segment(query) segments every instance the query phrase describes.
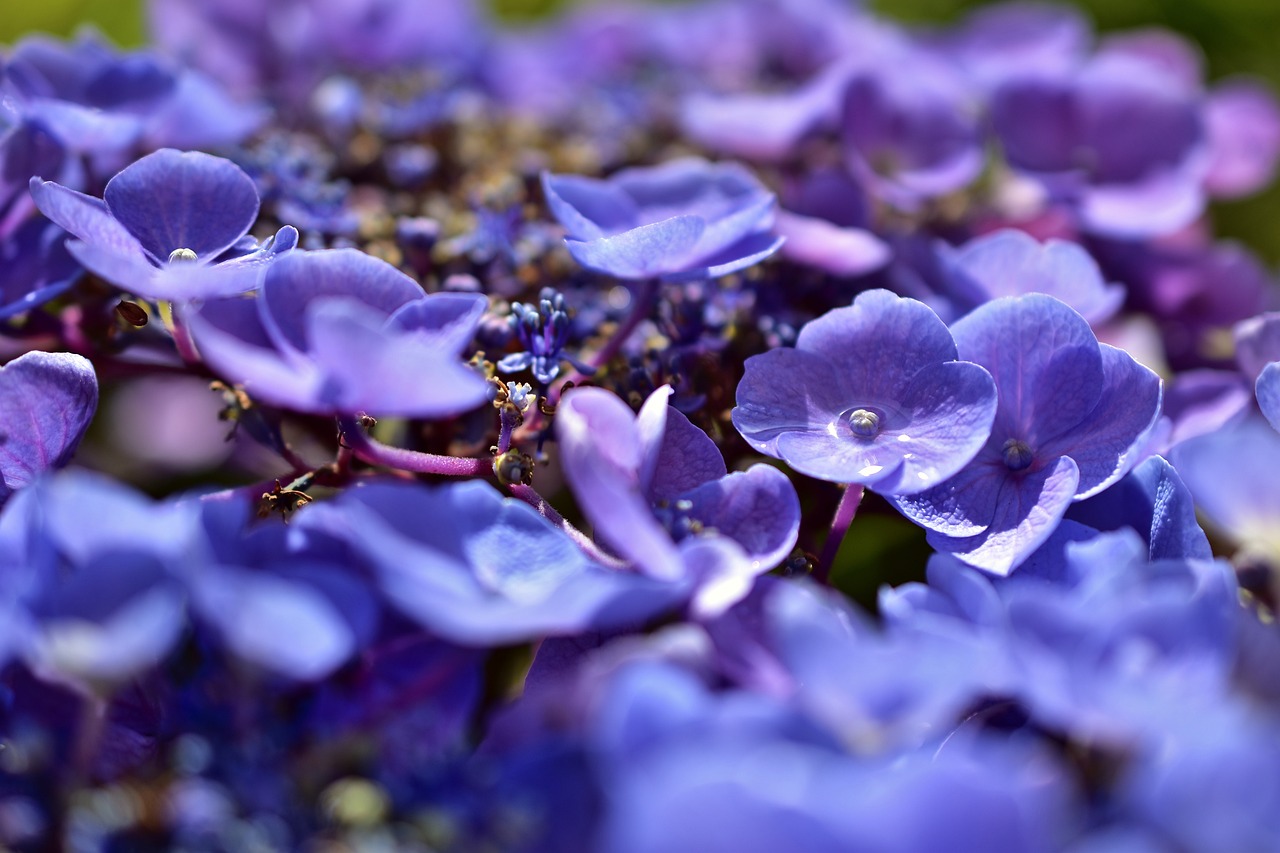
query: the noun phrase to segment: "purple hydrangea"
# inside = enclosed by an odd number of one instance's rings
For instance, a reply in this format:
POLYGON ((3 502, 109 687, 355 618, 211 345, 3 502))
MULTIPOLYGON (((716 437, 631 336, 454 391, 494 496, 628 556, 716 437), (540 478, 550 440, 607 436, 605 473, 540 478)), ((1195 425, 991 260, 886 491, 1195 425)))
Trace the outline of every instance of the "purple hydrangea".
POLYGON ((628 280, 658 278, 674 280, 723 276, 752 265, 774 253, 783 241, 771 233, 776 202, 773 195, 743 168, 734 164, 714 164, 691 157, 654 167, 625 169, 604 180, 572 175, 543 174, 543 187, 552 212, 566 229, 568 250, 582 265, 594 271, 628 280))
POLYGON ((670 586, 636 574, 613 571, 589 560, 572 540, 554 527, 527 504, 502 496, 486 483, 466 482, 428 488, 419 485, 375 483, 344 492, 337 500, 301 512, 297 523, 311 537, 339 537, 372 565, 380 591, 390 603, 438 636, 466 646, 491 646, 542 637, 632 627, 673 606, 678 598, 670 586))
POLYGON ((98 385, 93 365, 86 359, 75 354, 32 352, 15 359, 0 370, 0 502, 33 481, 43 472, 63 466, 69 461, 84 435, 96 410, 98 399, 98 385))
POLYGON ((973 96, 961 86, 953 70, 926 51, 892 52, 852 74, 843 93, 842 138, 847 166, 872 196, 912 212, 926 201, 964 188, 978 176, 985 160, 973 96))
POLYGON ((184 592, 174 570, 192 556, 195 528, 192 509, 171 503, 155 503, 129 488, 101 476, 69 471, 40 481, 7 503, 0 518, 0 553, 7 563, 6 596, 16 596, 21 629, 17 649, 33 670, 50 679, 75 684, 84 689, 105 689, 139 675, 160 661, 176 643, 185 624, 184 592))
POLYGON ((36 35, 21 40, 9 55, 0 89, 22 118, 47 129, 66 149, 89 156, 90 169, 118 167, 133 147, 141 143, 150 148, 173 146, 209 148, 238 143, 255 131, 268 117, 258 104, 235 102, 215 80, 197 71, 179 66, 150 51, 121 52, 87 29, 69 44, 36 35))
POLYGON ((336 534, 299 525, 301 532, 279 524, 252 525, 253 515, 247 501, 216 497, 198 502, 204 554, 201 559, 188 560, 181 568, 194 618, 242 663, 271 674, 297 680, 316 680, 327 676, 369 643, 378 628, 379 609, 373 585, 366 579, 366 569, 336 534))
POLYGON ((109 181, 101 201, 52 182, 31 178, 31 192, 42 213, 77 237, 66 246, 85 267, 127 291, 147 298, 185 301, 243 292, 256 288, 265 268, 280 254, 297 244, 297 231, 288 225, 261 247, 245 235, 257 220, 259 200, 253 181, 233 162, 201 153, 163 149, 138 160, 109 181))
POLYGON ((210 299, 184 315, 202 357, 223 376, 243 385, 252 397, 279 406, 306 412, 434 417, 457 414, 488 402, 489 384, 458 358, 470 341, 488 304, 486 299, 478 294, 448 293, 426 295, 417 283, 384 261, 350 248, 315 252, 295 251, 283 256, 268 268, 258 297, 210 299))
POLYGON ((557 412, 557 431, 565 475, 583 511, 603 541, 647 576, 682 585, 692 592, 694 610, 705 615, 716 614, 745 595, 755 577, 777 565, 793 548, 799 525, 799 503, 792 485, 782 473, 769 465, 754 465, 745 471, 727 473, 722 455, 710 438, 667 402, 673 390, 666 385, 649 396, 637 416, 618 397, 600 388, 575 389, 566 395, 557 412))
POLYGON ((775 349, 748 359, 732 414, 733 423, 754 449, 783 460, 803 474, 836 482, 862 484, 884 494, 914 494, 934 487, 963 468, 986 443, 996 411, 996 389, 988 372, 975 364, 957 361, 956 345, 943 322, 924 304, 878 289, 859 295, 852 306, 833 310, 802 327, 794 349, 775 349))
POLYGON ((1119 309, 1125 298, 1125 288, 1105 281, 1097 263, 1081 245, 1053 238, 1042 243, 1023 231, 1008 229, 975 238, 955 250, 943 244, 939 247, 943 269, 947 276, 948 294, 961 314, 997 297, 1036 293, 1044 293, 1058 298, 1094 324, 1107 320, 1119 309))
POLYGON ((1131 238, 1171 232, 1190 223, 1204 210, 1205 198, 1202 186, 1207 154, 1206 134, 1197 91, 1172 78, 1159 64, 1134 52, 1115 50, 1098 56, 1074 69, 1038 70, 1010 79, 995 91, 991 107, 993 127, 1012 167, 1040 181, 1057 197, 1071 201, 1084 228, 1102 234, 1131 238))
POLYGON ((952 327, 959 354, 989 370, 998 390, 998 407, 989 438, 974 459, 951 479, 923 493, 897 499, 897 505, 910 518, 930 530, 929 543, 974 565, 1003 575, 1011 571, 1048 538, 1071 503, 1092 496, 1118 480, 1138 461, 1137 455, 1160 414, 1162 392, 1161 379, 1123 351, 1098 342, 1085 319, 1053 296, 1033 294, 995 300, 975 310, 952 327))

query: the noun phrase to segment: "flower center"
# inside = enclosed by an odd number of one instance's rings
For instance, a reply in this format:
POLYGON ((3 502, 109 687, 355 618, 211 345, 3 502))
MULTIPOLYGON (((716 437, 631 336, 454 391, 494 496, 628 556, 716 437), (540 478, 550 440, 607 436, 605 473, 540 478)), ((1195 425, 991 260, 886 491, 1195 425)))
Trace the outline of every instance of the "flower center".
POLYGON ((663 501, 653 507, 653 511, 660 524, 666 529, 676 543, 692 535, 697 535, 703 533, 705 529, 700 521, 692 515, 693 506, 692 502, 686 499, 678 499, 674 503, 663 501))
POLYGON ((880 430, 880 417, 875 412, 860 408, 851 412, 848 419, 852 432, 856 435, 863 438, 874 438, 880 430))
POLYGON ((1033 460, 1033 453, 1030 447, 1024 442, 1018 439, 1010 438, 1002 446, 1003 459, 1006 467, 1013 471, 1023 470, 1030 466, 1033 460))
POLYGON ((189 248, 179 248, 172 251, 168 259, 168 263, 178 263, 195 262, 198 258, 197 254, 189 248))

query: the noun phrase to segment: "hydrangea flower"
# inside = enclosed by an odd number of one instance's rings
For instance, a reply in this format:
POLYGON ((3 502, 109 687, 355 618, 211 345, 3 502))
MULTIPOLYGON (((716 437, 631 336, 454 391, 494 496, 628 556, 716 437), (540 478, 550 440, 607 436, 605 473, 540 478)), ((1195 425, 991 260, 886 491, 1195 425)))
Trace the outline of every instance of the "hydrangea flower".
POLYGON ((349 490, 333 501, 305 509, 296 525, 314 535, 340 537, 369 560, 377 575, 379 588, 390 602, 439 637, 467 646, 488 646, 524 641, 539 637, 630 627, 674 605, 677 596, 670 587, 642 576, 610 570, 587 559, 576 545, 524 502, 503 498, 489 485, 474 481, 429 488, 420 485, 377 483, 349 490))
POLYGON ((193 555, 195 516, 189 507, 155 502, 102 476, 76 472, 65 472, 32 485, 9 502, 0 516, 0 549, 8 569, 4 595, 16 596, 21 624, 19 650, 32 668, 45 677, 92 689, 107 688, 136 676, 157 663, 172 647, 186 623, 183 588, 174 570, 193 555))
POLYGON ((707 616, 716 614, 745 595, 755 577, 779 563, 793 548, 799 527, 799 504, 792 485, 780 471, 768 465, 755 465, 742 472, 726 473, 724 461, 713 441, 667 402, 673 390, 666 385, 649 395, 637 416, 614 394, 598 388, 573 389, 557 409, 556 422, 562 467, 583 511, 605 543, 648 576, 691 588, 695 610, 707 616))
POLYGON ((740 165, 711 163, 690 157, 653 167, 625 169, 604 180, 572 175, 543 174, 543 186, 551 211, 566 229, 568 250, 585 268, 628 280, 659 278, 670 280, 719 277, 752 266, 775 252, 783 242, 771 233, 776 198, 740 165))
POLYGON ((478 294, 448 293, 425 295, 417 283, 384 261, 350 248, 315 252, 296 251, 283 256, 268 268, 258 297, 212 299, 184 314, 202 357, 220 374, 242 385, 252 397, 276 405, 306 412, 441 417, 475 408, 488 400, 489 386, 481 375, 459 360, 460 351, 470 342, 488 303, 478 294))
POLYGON ((39 216, 28 219, 8 234, 0 234, 0 267, 6 271, 0 283, 0 320, 8 319, 38 307, 64 293, 81 279, 83 271, 65 248, 65 231, 39 216))
POLYGON ((1247 555, 1267 561, 1280 561, 1280 529, 1274 521, 1280 516, 1280 491, 1272 474, 1280 460, 1280 436, 1267 421, 1251 408, 1213 431, 1187 439, 1171 449, 1171 460, 1195 499, 1196 506, 1212 528, 1247 555))
POLYGON ((959 85, 953 70, 924 51, 892 52, 852 74, 843 93, 842 138, 847 166, 873 196, 905 210, 914 211, 925 201, 963 188, 978 176, 985 160, 972 96, 959 85), (901 65, 910 65, 910 73, 902 73, 901 65))
POLYGON ((1265 312, 1238 324, 1234 331, 1236 347, 1236 359, 1245 379, 1253 379, 1254 392, 1259 408, 1273 427, 1280 431, 1280 312, 1265 312))
POLYGON ((126 151, 141 141, 151 148, 174 146, 208 148, 236 144, 251 134, 268 118, 259 105, 233 101, 216 81, 197 71, 177 66, 149 51, 120 52, 91 30, 83 30, 70 45, 39 35, 22 39, 12 50, 0 88, 24 120, 47 128, 68 150, 93 156, 88 165, 95 170, 104 162, 117 167, 126 151))
POLYGON ((266 265, 297 243, 297 231, 288 225, 261 247, 245 236, 257 219, 259 200, 253 181, 233 162, 201 153, 163 149, 139 159, 108 181, 102 201, 40 178, 31 178, 31 192, 42 213, 77 237, 66 246, 85 267, 127 291, 147 298, 184 301, 243 292, 256 288, 266 265))
POLYGON ((276 525, 250 526, 251 514, 248 501, 211 498, 198 502, 205 555, 180 567, 195 618, 212 629, 223 646, 241 660, 267 672, 298 680, 317 680, 330 674, 369 642, 378 627, 379 608, 373 586, 366 578, 367 569, 337 536, 318 528, 276 525))
POLYGON ((947 295, 953 299, 961 313, 995 298, 1030 293, 1044 293, 1061 300, 1094 324, 1105 321, 1119 309, 1125 298, 1124 287, 1105 282, 1097 263, 1081 245, 1053 238, 1042 243, 1021 230, 1006 229, 976 238, 955 249, 943 244, 939 245, 940 261, 948 279, 947 295))
POLYGON ((1168 233, 1188 224, 1204 209, 1203 181, 1206 159, 1206 140, 1198 93, 1172 79, 1159 63, 1131 52, 1117 50, 1098 55, 1078 68, 1028 74, 1010 79, 994 93, 991 110, 994 129, 1012 166, 1042 182, 1055 196, 1072 201, 1086 230, 1127 239, 1168 233))
POLYGON ((998 391, 998 407, 988 441, 974 459, 953 478, 923 493, 895 499, 900 511, 929 530, 930 544, 971 564, 1003 575, 1011 571, 1048 538, 1072 501, 1088 498, 1115 482, 1132 467, 1145 438, 1159 417, 1162 393, 1160 378, 1122 351, 1098 342, 1085 319, 1059 300, 1041 294, 1000 298, 979 308, 952 326, 959 354, 990 370, 998 391))
POLYGON ((96 410, 98 399, 98 384, 93 366, 87 359, 75 354, 31 352, 11 361, 0 370, 0 503, 45 472, 65 465, 80 443, 96 410))
POLYGON ((731 420, 754 449, 783 460, 803 474, 835 482, 861 484, 883 494, 913 494, 932 488, 962 469, 986 443, 996 411, 996 389, 988 372, 975 364, 957 361, 956 345, 943 322, 925 304, 880 289, 860 294, 851 306, 833 310, 802 327, 794 349, 774 349, 748 359, 731 420))

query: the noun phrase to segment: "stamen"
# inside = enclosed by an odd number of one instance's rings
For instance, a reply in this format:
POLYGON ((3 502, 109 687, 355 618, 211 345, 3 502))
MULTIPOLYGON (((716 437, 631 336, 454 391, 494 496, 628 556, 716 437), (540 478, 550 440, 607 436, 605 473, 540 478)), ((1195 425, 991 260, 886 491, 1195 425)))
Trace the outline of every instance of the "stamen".
POLYGON ((880 419, 876 413, 865 409, 858 409, 849 414, 849 422, 853 433, 859 437, 872 438, 878 434, 880 427, 880 419))
POLYGON ((188 248, 179 248, 172 251, 168 259, 168 263, 193 262, 198 260, 197 254, 192 250, 188 248))
POLYGON ((1030 447, 1024 442, 1018 439, 1010 438, 1002 445, 1002 451, 1005 464, 1010 470, 1015 471, 1023 470, 1030 466, 1033 460, 1033 453, 1030 447))

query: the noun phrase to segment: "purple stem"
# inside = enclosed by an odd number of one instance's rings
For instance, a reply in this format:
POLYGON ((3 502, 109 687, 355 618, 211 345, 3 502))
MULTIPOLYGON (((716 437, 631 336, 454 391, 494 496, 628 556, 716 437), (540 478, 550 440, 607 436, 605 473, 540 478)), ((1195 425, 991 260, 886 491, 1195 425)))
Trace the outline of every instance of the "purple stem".
POLYGON ((177 308, 173 306, 170 310, 171 334, 176 349, 183 362, 189 365, 201 364, 201 360, 197 352, 188 327, 183 321, 177 308))
POLYGON ((828 585, 831 568, 841 544, 855 516, 864 493, 864 486, 851 484, 845 487, 836 511, 827 537, 824 543, 818 563, 813 572, 813 578, 823 585, 828 585))
MULTIPOLYGON (((627 317, 601 349, 592 354, 586 363, 591 367, 597 369, 606 364, 617 354, 643 320, 652 313, 653 306, 659 291, 659 280, 651 278, 640 282, 634 294, 630 312, 627 317)), ((588 377, 575 367, 559 381, 552 391, 551 401, 553 405, 558 401, 561 391, 566 384, 579 382, 588 377)))
POLYGON ((512 407, 507 405, 500 408, 500 430, 497 447, 497 455, 505 454, 510 449, 513 433, 519 421, 519 413, 512 407))
POLYGON ((338 419, 342 437, 356 457, 367 463, 411 472, 449 476, 479 476, 492 474, 492 461, 485 459, 463 458, 419 452, 387 446, 367 436, 355 417, 341 414, 338 419))

